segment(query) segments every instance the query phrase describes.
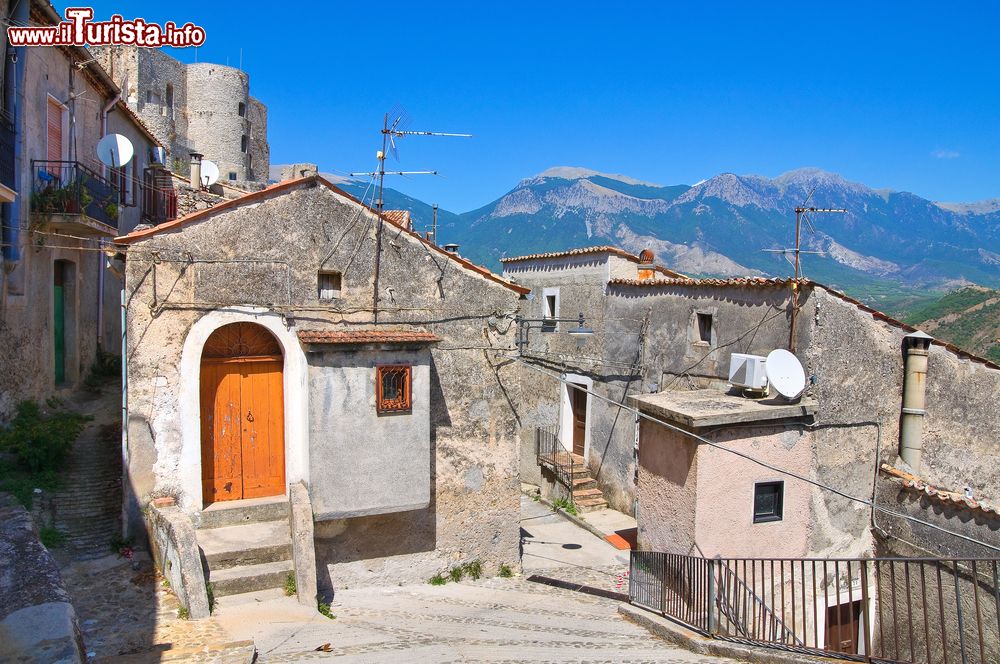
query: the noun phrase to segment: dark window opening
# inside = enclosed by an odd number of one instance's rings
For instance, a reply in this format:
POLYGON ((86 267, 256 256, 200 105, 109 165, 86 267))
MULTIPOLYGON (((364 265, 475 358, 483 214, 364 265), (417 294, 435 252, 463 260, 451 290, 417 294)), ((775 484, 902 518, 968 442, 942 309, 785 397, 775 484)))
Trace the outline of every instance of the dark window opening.
POLYGON ((246 154, 248 147, 248 136, 244 134, 241 138, 241 151, 246 154))
POLYGON ((712 332, 713 318, 712 314, 706 313, 697 313, 697 320, 699 341, 711 344, 712 339, 712 332))
POLYGON ((411 390, 411 367, 407 365, 386 365, 376 367, 377 412, 403 412, 411 410, 412 405, 411 390))
POLYGON ((245 103, 241 102, 238 105, 238 113, 239 117, 245 117, 246 113, 246 107, 245 103))
POLYGON ((318 285, 319 299, 324 300, 334 299, 340 297, 342 278, 340 272, 321 272, 318 276, 318 285))
MULTIPOLYGON (((558 296, 555 294, 545 294, 543 302, 543 319, 555 319, 558 314, 558 296)), ((546 320, 542 325, 543 331, 554 331, 557 327, 557 323, 553 320, 546 320)))
POLYGON ((754 510, 753 523, 762 523, 782 520, 783 508, 783 480, 774 482, 755 483, 754 496, 754 510))
POLYGON ((236 181, 237 179, 237 173, 232 171, 231 170, 228 174, 228 179, 231 181, 236 181))

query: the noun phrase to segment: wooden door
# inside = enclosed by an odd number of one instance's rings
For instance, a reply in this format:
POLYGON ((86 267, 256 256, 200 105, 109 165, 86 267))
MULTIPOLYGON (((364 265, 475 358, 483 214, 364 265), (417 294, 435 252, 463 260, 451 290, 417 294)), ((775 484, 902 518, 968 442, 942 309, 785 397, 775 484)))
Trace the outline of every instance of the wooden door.
POLYGON ((829 607, 826 614, 825 647, 827 651, 851 654, 857 654, 861 612, 861 600, 829 607))
MULTIPOLYGON (((47 160, 57 162, 62 160, 64 155, 63 150, 63 118, 64 108, 59 104, 49 98, 47 106, 47 160)), ((59 164, 51 164, 49 168, 58 171, 59 164)))
POLYGON ((206 505, 218 501, 279 495, 285 492, 284 469, 283 364, 279 347, 269 332, 256 325, 242 323, 220 327, 206 343, 201 366, 201 405, 203 498, 206 505))
POLYGON ((584 457, 587 424, 586 419, 587 398, 588 394, 582 389, 578 389, 572 383, 567 387, 570 391, 570 399, 572 408, 573 422, 573 453, 584 457))

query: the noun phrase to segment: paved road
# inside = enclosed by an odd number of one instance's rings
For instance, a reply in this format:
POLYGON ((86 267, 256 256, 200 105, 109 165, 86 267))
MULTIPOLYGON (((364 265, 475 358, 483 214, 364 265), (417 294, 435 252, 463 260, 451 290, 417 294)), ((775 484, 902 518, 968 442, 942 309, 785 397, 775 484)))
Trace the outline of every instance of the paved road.
MULTIPOLYGON (((622 619, 617 612, 618 602, 529 582, 524 579, 487 579, 436 587, 428 585, 343 590, 339 591, 331 608, 337 619, 331 620, 275 592, 221 598, 215 618, 233 639, 255 639, 261 662, 324 661, 373 664, 388 662, 598 662, 715 663, 731 661, 694 654, 651 637, 647 631, 622 619), (330 653, 314 650, 325 644, 330 644, 330 653)), ((528 500, 523 506, 525 574, 538 573, 613 589, 617 570, 625 570, 621 553, 595 536, 528 500)))

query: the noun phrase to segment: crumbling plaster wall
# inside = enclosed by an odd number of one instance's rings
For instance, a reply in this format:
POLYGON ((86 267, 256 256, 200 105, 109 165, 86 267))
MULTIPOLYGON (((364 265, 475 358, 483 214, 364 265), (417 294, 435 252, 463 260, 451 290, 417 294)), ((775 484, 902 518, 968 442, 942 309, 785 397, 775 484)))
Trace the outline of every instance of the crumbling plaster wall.
MULTIPOLYGON (((414 511, 320 523, 315 530, 321 587, 349 585, 362 578, 369 582, 421 581, 459 561, 479 558, 488 569, 517 561, 519 500, 517 465, 519 375, 493 348, 508 350, 513 347, 514 329, 510 321, 519 301, 515 292, 460 267, 456 262, 386 223, 383 233, 379 285, 379 324, 414 324, 436 333, 443 340, 431 351, 430 412, 433 487, 430 508, 414 511)), ((369 211, 324 188, 304 182, 301 188, 211 216, 208 220, 131 245, 127 266, 129 357, 129 466, 137 507, 156 494, 177 492, 171 469, 176 468, 181 432, 177 402, 179 388, 178 359, 189 328, 208 311, 236 303, 264 307, 279 314, 290 329, 371 323, 376 220, 369 211), (322 268, 342 271, 341 298, 331 302, 317 300, 317 271, 322 268), (241 267, 233 263, 208 263, 246 257, 262 262, 241 267), (156 258, 144 246, 158 250, 156 258)))

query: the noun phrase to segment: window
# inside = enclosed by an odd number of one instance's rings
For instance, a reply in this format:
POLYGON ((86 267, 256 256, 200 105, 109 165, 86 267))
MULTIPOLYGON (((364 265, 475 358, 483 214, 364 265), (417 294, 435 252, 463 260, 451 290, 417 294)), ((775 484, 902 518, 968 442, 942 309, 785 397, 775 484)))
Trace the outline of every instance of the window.
POLYGON ((381 413, 409 411, 412 407, 411 390, 411 367, 407 365, 384 365, 376 367, 376 394, 377 411, 381 413))
POLYGON ((754 500, 753 523, 762 523, 782 520, 783 506, 783 481, 755 483, 754 494, 754 500))
POLYGON ((320 272, 318 276, 318 289, 319 299, 324 300, 336 299, 340 297, 341 285, 342 280, 340 272, 320 272))
POLYGON ((237 173, 231 170, 228 174, 228 179, 231 181, 236 181, 237 179, 237 173))
POLYGON ((173 118, 174 94, 174 90, 172 84, 168 83, 166 86, 165 97, 166 95, 166 107, 164 110, 164 115, 171 119, 173 118))
POLYGON ((696 313, 697 323, 698 340, 705 343, 712 344, 712 335, 713 317, 711 313, 696 313))
POLYGON ((246 153, 248 148, 248 136, 244 134, 241 138, 241 152, 246 153))
MULTIPOLYGON (((559 288, 544 288, 543 293, 542 307, 543 309, 542 315, 543 319, 555 319, 559 317, 559 288)), ((542 327, 543 331, 553 331, 558 328, 558 324, 554 321, 544 322, 542 327)))
POLYGON ((245 103, 241 102, 239 102, 238 107, 238 113, 239 117, 245 117, 246 113, 246 107, 245 103))

